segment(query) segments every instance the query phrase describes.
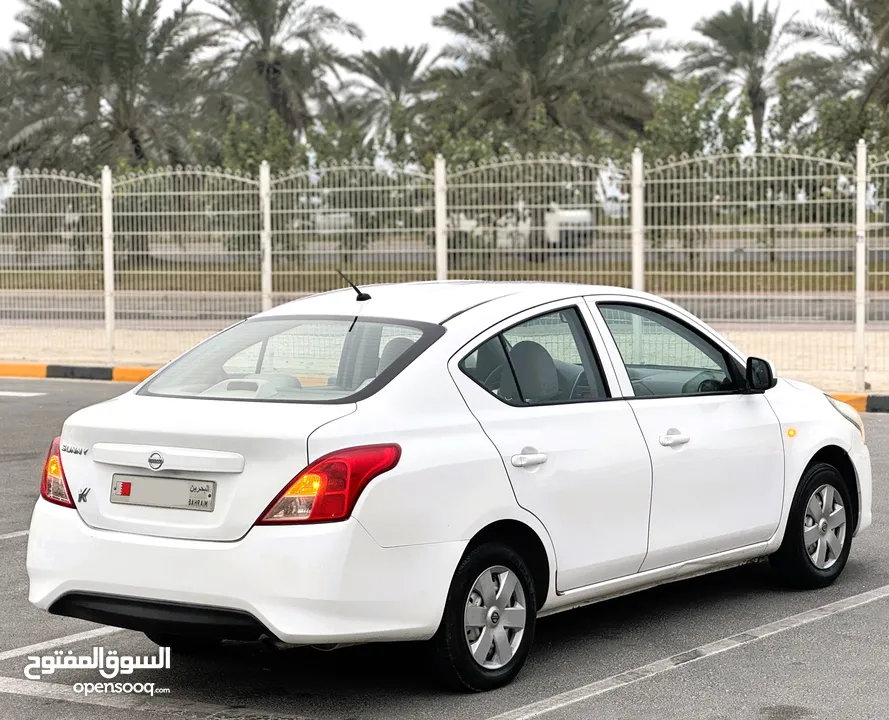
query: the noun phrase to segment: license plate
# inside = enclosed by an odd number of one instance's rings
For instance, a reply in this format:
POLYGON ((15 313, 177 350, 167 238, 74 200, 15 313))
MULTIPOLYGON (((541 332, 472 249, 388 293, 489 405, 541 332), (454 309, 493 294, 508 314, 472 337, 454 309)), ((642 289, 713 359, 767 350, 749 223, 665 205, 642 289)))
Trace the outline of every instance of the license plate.
POLYGON ((215 506, 216 486, 215 481, 194 481, 172 478, 115 474, 112 479, 112 483, 110 499, 112 503, 173 509, 212 512, 215 506))

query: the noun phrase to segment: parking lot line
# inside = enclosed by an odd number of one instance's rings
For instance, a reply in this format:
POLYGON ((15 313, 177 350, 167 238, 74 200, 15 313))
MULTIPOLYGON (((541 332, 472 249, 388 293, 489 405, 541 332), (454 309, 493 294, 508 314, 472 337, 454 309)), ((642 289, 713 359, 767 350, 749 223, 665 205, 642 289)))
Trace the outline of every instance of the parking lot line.
POLYGON ((10 539, 21 537, 28 535, 29 530, 27 530, 12 532, 0 535, 0 541, 10 539))
POLYGON ((684 652, 589 684, 489 718, 486 720, 530 720, 578 703, 583 702, 696 661, 742 647, 758 640, 794 629, 807 624, 851 610, 873 602, 889 597, 889 584, 884 586, 806 611, 684 652))
POLYGON ((38 392, 9 391, 8 391, 0 391, 0 397, 5 397, 26 398, 42 396, 46 395, 46 393, 38 392))
MULTIPOLYGON (((97 706, 131 710, 174 714, 179 717, 192 718, 209 718, 231 720, 261 717, 265 720, 308 720, 300 716, 261 712, 244 708, 232 708, 184 699, 175 699, 167 695, 129 694, 94 694, 86 695, 75 692, 72 686, 59 683, 4 677, 0 677, 0 694, 8 694, 97 706)), ((103 679, 98 684, 106 683, 103 679)))
POLYGON ((63 645, 67 645, 108 635, 118 632, 122 632, 120 628, 110 627, 101 627, 95 629, 74 634, 31 645, 0 652, 0 662, 19 657, 22 657, 45 650, 51 650, 56 649, 63 645))

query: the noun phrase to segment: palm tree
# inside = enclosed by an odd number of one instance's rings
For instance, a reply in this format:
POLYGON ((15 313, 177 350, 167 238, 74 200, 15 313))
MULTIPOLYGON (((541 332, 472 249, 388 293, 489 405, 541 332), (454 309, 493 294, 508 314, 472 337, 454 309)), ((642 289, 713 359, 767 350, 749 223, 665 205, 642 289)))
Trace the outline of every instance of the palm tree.
POLYGON ((780 56, 783 50, 782 40, 786 27, 778 23, 779 8, 772 9, 766 0, 760 11, 756 11, 754 0, 745 3, 739 0, 727 11, 721 11, 697 23, 694 29, 706 38, 705 42, 692 43, 687 46, 687 54, 679 69, 687 73, 699 75, 709 88, 723 88, 731 91, 740 90, 745 94, 751 109, 757 150, 762 149, 764 125, 768 102, 775 92, 780 56))
POLYGON ((541 111, 548 123, 585 137, 599 128, 624 136, 629 130, 640 131, 652 108, 646 90, 650 80, 666 74, 664 68, 640 47, 631 43, 665 24, 644 11, 632 9, 632 0, 465 0, 433 21, 435 26, 449 31, 456 37, 442 54, 456 64, 437 73, 438 78, 455 96, 464 98, 472 113, 490 122, 503 121, 514 127, 524 127, 538 121, 541 111))
POLYGON ((92 167, 101 162, 177 162, 189 160, 188 131, 192 118, 200 115, 200 80, 194 61, 198 52, 207 46, 208 38, 195 30, 187 0, 169 18, 161 21, 159 0, 25 0, 17 18, 23 29, 12 38, 16 49, 5 53, 2 61, 13 81, 0 84, 0 102, 5 112, 0 130, 0 158, 27 158, 30 163, 52 163, 70 158, 73 147, 85 148, 92 167))
POLYGON ((418 47, 384 48, 378 52, 368 51, 347 60, 345 67, 360 77, 352 87, 353 96, 362 107, 370 126, 371 133, 379 138, 388 139, 397 148, 402 147, 408 137, 423 96, 424 63, 429 51, 427 44, 418 47))
POLYGON ((269 110, 274 110, 291 131, 304 131, 312 122, 317 104, 334 102, 334 92, 329 81, 332 73, 335 77, 344 57, 327 41, 330 35, 345 35, 360 39, 364 35, 356 25, 345 21, 332 11, 323 7, 309 4, 308 0, 208 0, 217 12, 207 16, 212 30, 226 46, 216 59, 217 70, 231 87, 229 91, 237 103, 260 109, 259 116, 266 117, 269 110))
POLYGON ((794 23, 790 27, 790 32, 800 41, 818 43, 824 50, 820 52, 807 52, 799 55, 786 64, 783 70, 784 76, 805 83, 810 98, 857 96, 864 106, 871 98, 885 105, 889 98, 889 38, 886 33, 889 26, 889 11, 884 0, 824 0, 826 6, 818 11, 814 20, 794 23))

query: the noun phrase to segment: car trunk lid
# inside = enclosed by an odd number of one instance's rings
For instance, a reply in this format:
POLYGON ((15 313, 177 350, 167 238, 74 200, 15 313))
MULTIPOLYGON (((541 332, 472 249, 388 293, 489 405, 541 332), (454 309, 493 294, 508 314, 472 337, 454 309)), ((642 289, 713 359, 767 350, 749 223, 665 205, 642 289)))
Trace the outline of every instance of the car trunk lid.
POLYGON ((75 413, 65 424, 62 434, 62 465, 75 504, 83 520, 93 528, 166 538, 233 541, 244 536, 276 495, 308 464, 308 439, 314 430, 354 411, 355 404, 262 403, 199 399, 157 398, 129 395, 75 413))

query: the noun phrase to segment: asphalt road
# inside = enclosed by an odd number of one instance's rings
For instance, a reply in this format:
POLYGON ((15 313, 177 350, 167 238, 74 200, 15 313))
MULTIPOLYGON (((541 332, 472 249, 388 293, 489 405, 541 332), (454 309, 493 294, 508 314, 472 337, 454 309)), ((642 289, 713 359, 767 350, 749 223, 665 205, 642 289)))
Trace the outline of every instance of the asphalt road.
POLYGON ((473 697, 440 692, 429 680, 415 645, 367 646, 326 653, 306 649, 277 650, 253 646, 231 646, 208 658, 173 657, 171 670, 138 670, 131 679, 170 691, 150 697, 131 695, 77 695, 74 683, 100 681, 96 671, 69 670, 35 681, 25 679, 26 656, 61 649, 89 655, 98 644, 128 655, 154 654, 157 648, 138 633, 120 631, 68 643, 72 634, 101 629, 89 623, 50 616, 29 606, 25 565, 26 531, 47 446, 71 411, 121 393, 127 386, 91 382, 0 380, 0 684, 0 718, 12 720, 129 720, 305 718, 320 720, 419 718, 431 720, 487 720, 502 715, 513 720, 593 720, 801 720, 842 717, 863 720, 889 718, 889 685, 885 682, 889 654, 889 530, 882 520, 889 511, 889 415, 866 416, 875 474, 874 526, 856 541, 845 573, 832 588, 810 593, 789 593, 776 586, 766 564, 750 565, 541 620, 532 657, 519 679, 506 689, 473 697), (824 609, 781 625, 775 634, 763 626, 818 608, 824 609), (841 611, 824 605, 847 600, 841 611), (727 644, 707 645, 746 632, 727 644), (37 643, 48 643, 41 651, 27 649, 37 643), (615 676, 648 665, 648 670, 615 676), (7 393, 40 393, 26 397, 7 393), (858 597, 876 589, 877 595, 858 597))

